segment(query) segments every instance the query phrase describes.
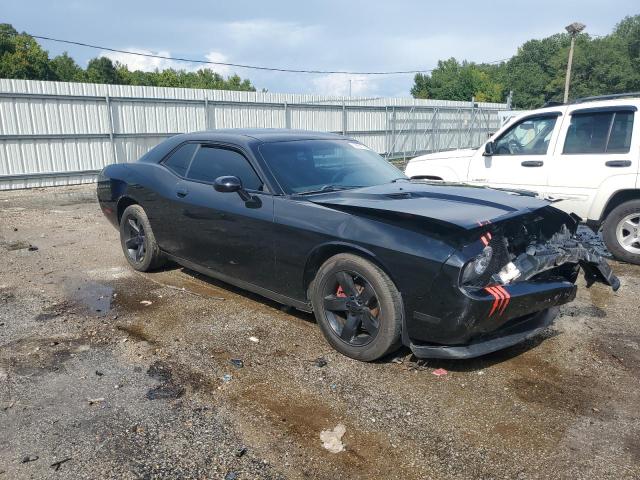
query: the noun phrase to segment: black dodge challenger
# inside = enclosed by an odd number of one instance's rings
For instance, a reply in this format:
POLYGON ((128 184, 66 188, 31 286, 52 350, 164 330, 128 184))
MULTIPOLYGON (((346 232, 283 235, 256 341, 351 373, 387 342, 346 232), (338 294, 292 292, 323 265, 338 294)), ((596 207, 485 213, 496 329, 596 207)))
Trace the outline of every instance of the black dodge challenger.
POLYGON ((405 344, 419 357, 444 358, 474 357, 521 342, 550 325, 559 306, 575 298, 577 276, 582 268, 588 286, 599 281, 617 289, 620 283, 602 258, 574 237, 579 220, 526 193, 412 181, 377 154, 359 142, 338 135, 290 130, 221 130, 174 136, 158 145, 134 163, 108 165, 99 176, 97 194, 103 213, 119 230, 123 252, 133 269, 146 272, 169 261, 314 314, 329 344, 347 356, 370 362, 405 344))

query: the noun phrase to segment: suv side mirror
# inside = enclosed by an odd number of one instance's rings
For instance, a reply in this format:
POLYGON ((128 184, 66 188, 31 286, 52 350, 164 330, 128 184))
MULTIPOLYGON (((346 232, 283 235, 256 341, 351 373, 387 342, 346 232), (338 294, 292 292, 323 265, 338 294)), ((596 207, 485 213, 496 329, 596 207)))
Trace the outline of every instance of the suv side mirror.
POLYGON ((490 156, 494 155, 495 151, 494 149, 494 145, 493 141, 488 141, 485 145, 483 156, 490 156))
POLYGON ((244 202, 246 202, 252 199, 248 192, 243 188, 242 181, 238 177, 234 176, 222 176, 215 179, 214 184, 214 189, 219 192, 224 193, 237 192, 244 202))

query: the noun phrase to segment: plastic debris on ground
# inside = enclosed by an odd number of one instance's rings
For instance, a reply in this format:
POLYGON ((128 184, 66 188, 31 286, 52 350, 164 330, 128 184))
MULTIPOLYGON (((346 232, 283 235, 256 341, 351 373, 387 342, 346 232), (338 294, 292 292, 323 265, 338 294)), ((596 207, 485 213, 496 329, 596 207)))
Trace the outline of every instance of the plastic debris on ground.
POLYGON ((333 430, 323 430, 320 434, 320 438, 323 443, 323 447, 327 450, 333 453, 337 453, 341 452, 345 450, 344 444, 342 442, 342 438, 346 431, 346 427, 342 424, 338 424, 333 430))
POLYGON ((251 342, 258 343, 259 341, 260 340, 256 337, 253 336, 249 337, 249 339, 251 342))
POLYGON ((139 302, 141 303, 139 304, 145 305, 143 306, 148 306, 152 304, 152 302, 147 300, 143 300, 139 302))
POLYGON ((448 373, 448 371, 442 368, 439 368, 433 371, 432 372, 433 375, 440 376, 447 375, 448 373))
POLYGON ((222 378, 223 382, 226 383, 232 380, 232 378, 233 378, 231 374, 224 374, 222 378))
POLYGON ((230 363, 237 368, 242 368, 244 367, 244 363, 243 360, 239 359, 230 359, 230 363))

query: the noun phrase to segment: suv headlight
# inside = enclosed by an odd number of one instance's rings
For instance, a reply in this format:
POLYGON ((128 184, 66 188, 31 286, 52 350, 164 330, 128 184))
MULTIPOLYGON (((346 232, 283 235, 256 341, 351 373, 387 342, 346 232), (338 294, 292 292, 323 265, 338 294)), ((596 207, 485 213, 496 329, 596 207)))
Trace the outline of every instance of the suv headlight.
POLYGON ((464 268, 461 281, 465 284, 483 275, 486 271, 493 257, 493 250, 491 246, 486 246, 476 258, 467 263, 464 268))

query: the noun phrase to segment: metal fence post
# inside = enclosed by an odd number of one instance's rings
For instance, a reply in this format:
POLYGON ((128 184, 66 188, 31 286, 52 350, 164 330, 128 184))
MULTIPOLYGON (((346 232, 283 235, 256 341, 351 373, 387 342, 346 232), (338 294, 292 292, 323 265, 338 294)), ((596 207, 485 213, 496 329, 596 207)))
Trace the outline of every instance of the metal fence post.
POLYGON ((347 122, 346 107, 344 99, 342 101, 342 133, 345 137, 347 133, 347 122))
POLYGON ((210 129, 209 124, 209 117, 208 98, 205 93, 204 104, 204 110, 205 108, 204 115, 204 127, 205 131, 210 129))
POLYGON ((114 139, 114 123, 113 114, 111 106, 111 100, 108 92, 105 96, 107 113, 107 118, 109 130, 109 135, 110 143, 112 148, 113 160, 114 163, 119 163, 118 161, 117 150, 114 139))
POLYGON ((284 105, 285 126, 285 128, 290 129, 291 127, 291 119, 290 110, 288 106, 288 104, 285 100, 284 105))

